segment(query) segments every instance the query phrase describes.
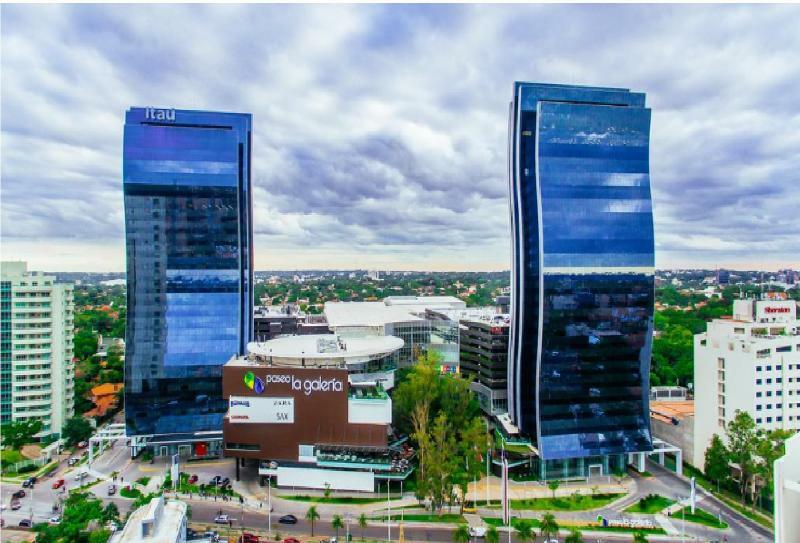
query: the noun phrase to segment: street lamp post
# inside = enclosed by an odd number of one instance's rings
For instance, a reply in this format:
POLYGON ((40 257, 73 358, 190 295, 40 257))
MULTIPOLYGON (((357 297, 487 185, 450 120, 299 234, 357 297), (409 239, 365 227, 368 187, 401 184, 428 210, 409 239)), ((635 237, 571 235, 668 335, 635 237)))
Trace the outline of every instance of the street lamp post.
POLYGON ((390 490, 390 479, 387 478, 387 541, 391 543, 391 511, 390 490))
POLYGON ((271 499, 271 476, 269 476, 268 479, 268 533, 271 534, 271 514, 272 510, 271 499))

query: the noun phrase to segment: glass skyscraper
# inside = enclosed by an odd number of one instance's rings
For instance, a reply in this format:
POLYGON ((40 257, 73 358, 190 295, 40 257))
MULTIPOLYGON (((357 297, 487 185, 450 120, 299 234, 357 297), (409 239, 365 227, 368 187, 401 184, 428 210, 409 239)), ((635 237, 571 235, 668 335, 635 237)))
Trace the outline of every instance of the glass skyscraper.
POLYGON ((156 455, 179 452, 186 456, 206 456, 218 452, 222 433, 222 418, 228 408, 221 389, 221 367, 234 355, 243 355, 252 336, 252 211, 250 174, 251 114, 145 108, 132 108, 127 111, 124 133, 123 172, 126 234, 128 297, 125 378, 125 404, 127 436, 136 436, 134 447, 150 442, 156 455))
POLYGON ((509 112, 509 180, 513 254, 512 277, 512 325, 509 346, 509 413, 514 424, 532 438, 543 460, 576 458, 652 450, 648 395, 654 296, 654 244, 649 172, 650 110, 645 107, 645 95, 620 88, 601 88, 516 82, 509 112))

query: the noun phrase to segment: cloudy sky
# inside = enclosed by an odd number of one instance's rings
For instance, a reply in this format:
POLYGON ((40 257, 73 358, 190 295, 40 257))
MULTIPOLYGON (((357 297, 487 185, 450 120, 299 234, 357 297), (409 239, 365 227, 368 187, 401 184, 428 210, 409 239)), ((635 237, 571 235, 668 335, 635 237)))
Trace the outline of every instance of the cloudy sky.
POLYGON ((2 5, 2 45, 2 258, 28 260, 32 268, 50 270, 125 270, 121 150, 124 110, 133 105, 251 112, 254 117, 253 170, 257 269, 336 268, 501 270, 510 268, 506 168, 507 108, 514 80, 629 87, 646 93, 652 112, 651 167, 659 267, 727 267, 772 269, 800 265, 800 12, 799 6, 411 5, 359 6, 180 6, 2 5))

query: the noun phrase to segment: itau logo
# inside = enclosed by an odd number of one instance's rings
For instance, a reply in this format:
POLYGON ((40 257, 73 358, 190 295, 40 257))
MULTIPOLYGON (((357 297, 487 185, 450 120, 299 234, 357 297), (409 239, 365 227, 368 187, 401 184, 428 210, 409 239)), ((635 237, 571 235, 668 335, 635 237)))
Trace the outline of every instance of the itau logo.
POLYGON ((255 376, 253 372, 248 372, 244 375, 243 380, 245 384, 249 389, 254 390, 257 394, 261 394, 265 389, 265 385, 263 380, 255 376))

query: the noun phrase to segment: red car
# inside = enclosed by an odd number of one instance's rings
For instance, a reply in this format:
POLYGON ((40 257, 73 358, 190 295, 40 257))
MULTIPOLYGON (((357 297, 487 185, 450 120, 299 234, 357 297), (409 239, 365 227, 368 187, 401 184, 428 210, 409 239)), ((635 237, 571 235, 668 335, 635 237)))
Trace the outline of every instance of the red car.
POLYGON ((300 542, 297 538, 293 537, 288 537, 284 539, 283 538, 283 543, 300 543, 300 542))
POLYGON ((260 543, 260 541, 259 537, 253 534, 244 532, 240 538, 240 543, 260 543))
POLYGON ((53 483, 52 488, 54 489, 58 489, 64 486, 65 485, 65 481, 64 479, 60 479, 53 483))
POLYGON ((198 481, 198 477, 196 474, 192 474, 188 479, 188 483, 191 484, 193 484, 197 482, 198 481))

